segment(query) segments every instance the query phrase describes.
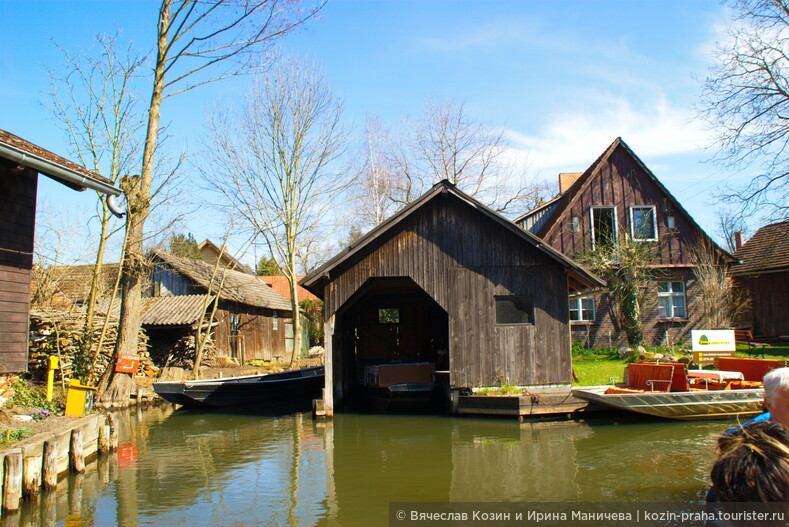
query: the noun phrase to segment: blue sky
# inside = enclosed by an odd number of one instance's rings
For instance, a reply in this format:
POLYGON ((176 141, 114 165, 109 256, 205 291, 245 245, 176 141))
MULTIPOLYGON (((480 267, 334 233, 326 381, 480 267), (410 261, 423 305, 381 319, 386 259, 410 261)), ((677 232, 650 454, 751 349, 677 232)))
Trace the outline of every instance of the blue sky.
MULTIPOLYGON (((739 182, 748 174, 726 173, 706 162, 711 133, 695 120, 692 106, 698 99, 699 83, 711 61, 710 54, 728 16, 720 2, 703 0, 619 1, 330 1, 319 18, 280 42, 287 51, 307 54, 323 65, 336 91, 345 98, 346 118, 359 131, 367 113, 376 114, 395 128, 404 116, 418 116, 428 98, 462 101, 473 118, 505 128, 512 144, 511 156, 528 160, 533 175, 554 181, 558 172, 584 170, 617 136, 621 136, 710 234, 715 234, 715 213, 708 194, 724 182, 739 182)), ((157 3, 145 1, 7 1, 0 2, 0 32, 3 36, 0 127, 60 154, 68 154, 64 135, 53 124, 42 104, 47 98, 48 80, 42 65, 57 66, 63 59, 48 39, 52 38, 71 51, 89 46, 93 35, 122 25, 125 36, 144 48, 153 37, 157 3)), ((167 100, 162 112, 164 121, 170 123, 171 145, 188 152, 200 147, 206 106, 242 95, 248 80, 235 79, 167 100)), ((93 195, 68 193, 54 184, 44 183, 40 197, 54 207, 71 207, 77 217, 93 209, 93 195)), ((221 225, 210 219, 191 218, 186 228, 198 238, 221 236, 221 225)))

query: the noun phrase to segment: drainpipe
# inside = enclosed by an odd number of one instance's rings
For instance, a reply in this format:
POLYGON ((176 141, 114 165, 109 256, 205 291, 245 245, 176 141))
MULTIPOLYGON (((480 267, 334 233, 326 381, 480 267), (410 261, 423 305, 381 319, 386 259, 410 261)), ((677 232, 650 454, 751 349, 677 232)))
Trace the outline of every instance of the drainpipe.
POLYGON ((49 176, 66 181, 76 186, 89 188, 108 196, 108 206, 111 212, 118 217, 122 217, 125 213, 118 207, 114 197, 122 195, 122 191, 113 185, 109 184, 67 168, 57 163, 24 151, 4 143, 0 143, 0 156, 49 176))

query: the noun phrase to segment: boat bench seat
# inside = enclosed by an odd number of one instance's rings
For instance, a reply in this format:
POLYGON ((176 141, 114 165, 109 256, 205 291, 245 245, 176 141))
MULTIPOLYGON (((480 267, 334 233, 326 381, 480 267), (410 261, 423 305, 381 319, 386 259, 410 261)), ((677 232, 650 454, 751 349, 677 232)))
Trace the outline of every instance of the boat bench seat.
POLYGON ((648 390, 639 389, 635 389, 622 386, 611 386, 606 389, 605 394, 621 394, 640 393, 644 393, 648 390))
POLYGON ((675 368, 673 364, 642 362, 640 363, 633 363, 628 365, 628 383, 627 388, 649 391, 666 392, 671 391, 674 377, 675 368))
POLYGON ((785 365, 786 361, 766 359, 740 358, 732 357, 720 357, 717 361, 718 369, 726 371, 735 371, 743 373, 744 381, 761 381, 765 374, 773 369, 781 367, 785 365))

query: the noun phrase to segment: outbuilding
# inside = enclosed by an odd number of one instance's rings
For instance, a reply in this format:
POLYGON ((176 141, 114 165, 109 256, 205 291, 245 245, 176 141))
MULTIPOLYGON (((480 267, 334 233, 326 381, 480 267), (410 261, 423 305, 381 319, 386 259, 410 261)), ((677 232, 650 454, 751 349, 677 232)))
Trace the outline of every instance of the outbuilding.
POLYGON ((430 365, 451 391, 506 383, 522 386, 570 385, 571 365, 568 294, 603 288, 604 282, 534 236, 443 180, 415 201, 359 239, 299 283, 324 301, 326 384, 324 402, 327 413, 352 405, 375 376, 375 367, 392 364, 415 365, 409 370, 404 368, 398 382, 410 384, 409 375, 425 377, 419 366, 430 365))

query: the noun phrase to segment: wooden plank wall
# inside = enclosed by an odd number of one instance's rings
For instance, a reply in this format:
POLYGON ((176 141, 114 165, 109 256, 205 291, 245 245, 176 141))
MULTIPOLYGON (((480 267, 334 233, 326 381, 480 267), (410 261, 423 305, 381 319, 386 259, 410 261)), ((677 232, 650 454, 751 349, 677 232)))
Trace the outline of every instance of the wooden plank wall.
POLYGON ((752 327, 754 334, 758 336, 777 337, 789 335, 789 304, 785 301, 789 296, 789 271, 764 274, 754 277, 736 277, 735 280, 739 286, 743 287, 749 292, 751 299, 751 308, 744 318, 752 327))
POLYGON ((476 211, 451 194, 434 199, 333 271, 324 293, 326 318, 332 317, 371 277, 410 277, 448 313, 450 346, 450 383, 455 386, 473 386, 494 385, 503 380, 522 385, 570 383, 570 345, 568 324, 567 277, 562 266, 491 219, 476 211), (496 326, 494 295, 523 295, 531 295, 535 305, 535 325, 496 326))
POLYGON ((590 206, 615 206, 619 232, 630 232, 630 206, 655 205, 659 241, 654 243, 656 254, 654 264, 664 266, 692 265, 690 249, 702 234, 667 198, 663 191, 621 146, 613 152, 607 163, 603 163, 592 176, 591 180, 573 207, 564 210, 545 234, 544 239, 555 248, 564 254, 572 257, 592 250, 590 206), (580 230, 573 234, 571 227, 572 217, 580 217, 580 230), (667 216, 674 216, 676 228, 671 232, 667 226, 667 216))
POLYGON ((0 165, 0 372, 15 372, 27 370, 28 326, 31 273, 32 266, 36 199, 38 174, 32 170, 18 169, 3 161, 0 165))
POLYGON ((215 329, 215 344, 224 355, 237 357, 231 340, 231 314, 237 313, 240 317, 239 335, 243 338, 244 346, 244 360, 264 360, 268 361, 289 359, 290 355, 286 348, 286 324, 290 322, 290 312, 276 311, 228 302, 223 302, 218 311, 216 317, 218 325, 215 329))

